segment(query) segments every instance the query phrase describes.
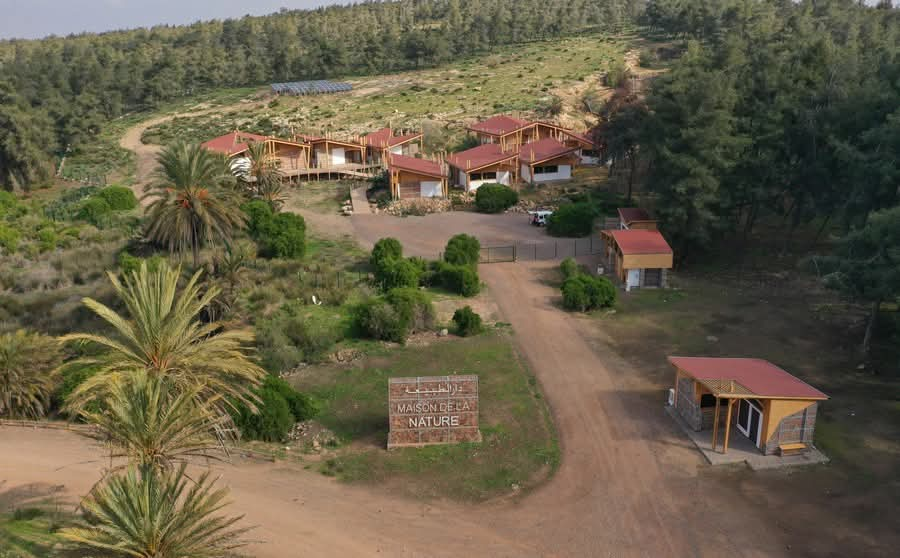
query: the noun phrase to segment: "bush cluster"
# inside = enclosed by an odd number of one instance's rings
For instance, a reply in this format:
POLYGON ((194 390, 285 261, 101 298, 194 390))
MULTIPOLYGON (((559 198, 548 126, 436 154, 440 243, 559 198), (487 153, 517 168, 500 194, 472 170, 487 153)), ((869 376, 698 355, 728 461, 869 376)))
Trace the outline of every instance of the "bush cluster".
POLYGON ((257 244, 258 250, 258 255, 267 258, 301 259, 305 254, 306 249, 305 228, 305 220, 300 216, 293 213, 273 213, 269 205, 265 201, 256 200, 244 204, 242 208, 248 218, 248 232, 257 244))
POLYGON ((118 257, 118 264, 122 275, 129 276, 140 269, 142 263, 146 262, 148 269, 151 273, 156 272, 161 264, 165 263, 166 260, 162 257, 157 255, 146 258, 142 258, 132 255, 126 251, 121 251, 118 257))
POLYGON ((561 205, 547 220, 547 231, 551 236, 560 237, 583 237, 592 233, 594 220, 598 213, 597 207, 592 202, 578 202, 561 205))
POLYGON ((468 336, 477 335, 483 331, 483 326, 481 317, 468 306, 456 310, 453 315, 452 319, 456 327, 457 334, 464 337, 468 336))
POLYGON ((354 326, 358 335, 375 339, 404 343, 409 334, 430 329, 434 325, 435 313, 428 294, 416 288, 398 288, 390 291, 383 297, 375 297, 365 301, 354 308, 353 315, 354 326))
POLYGON ((97 227, 103 227, 107 225, 111 218, 113 210, 107 201, 100 197, 89 197, 82 203, 78 212, 77 217, 97 227))
MULTIPOLYGON (((461 234, 453 237, 448 241, 443 256, 443 260, 430 262, 418 257, 403 258, 402 244, 394 238, 383 238, 376 243, 370 255, 370 263, 374 269, 375 280, 381 289, 385 291, 423 286, 440 286, 450 291, 467 297, 476 295, 480 289, 480 280, 477 273, 477 266, 480 254, 480 245, 477 239, 469 235, 461 234)), ((380 309, 380 313, 387 314, 386 310, 380 309)))
POLYGON ((460 265, 469 266, 475 268, 479 262, 480 256, 480 243, 475 237, 464 234, 459 234, 452 237, 446 245, 443 258, 445 262, 455 265, 460 265))
POLYGON ((570 257, 563 260, 560 265, 560 270, 565 280, 579 273, 580 272, 579 267, 577 263, 573 258, 570 257))
POLYGON ((617 295, 615 286, 606 277, 596 277, 581 273, 577 273, 565 279, 561 288, 563 299, 563 305, 566 309, 583 312, 599 308, 610 307, 615 303, 617 295))
POLYGON ((259 400, 256 404, 258 412, 254 413, 242 403, 231 414, 236 425, 246 439, 274 442, 284 441, 294 424, 314 417, 318 411, 318 406, 312 398, 297 391, 281 378, 270 375, 256 391, 259 400))
POLYGON ((122 211, 136 209, 138 202, 136 197, 131 189, 123 186, 110 186, 98 191, 97 196, 107 202, 112 211, 122 211))
POLYGON ((506 186, 499 184, 482 184, 476 191, 475 204, 478 211, 485 213, 499 213, 518 203, 518 193, 506 186))
POLYGON ((320 362, 335 344, 342 340, 344 333, 342 325, 331 320, 320 319, 303 312, 304 307, 298 302, 288 302, 270 317, 260 321, 256 327, 256 343, 262 366, 271 373, 278 373, 292 369, 303 362, 320 362))

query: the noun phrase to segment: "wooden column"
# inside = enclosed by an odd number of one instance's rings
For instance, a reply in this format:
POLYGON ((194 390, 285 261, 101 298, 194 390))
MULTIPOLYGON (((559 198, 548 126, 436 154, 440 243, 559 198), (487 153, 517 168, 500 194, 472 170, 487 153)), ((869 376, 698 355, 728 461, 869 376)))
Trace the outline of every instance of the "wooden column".
MULTIPOLYGON (((718 430, 720 411, 720 400, 717 396, 715 399, 714 423, 713 425, 712 446, 712 450, 715 451, 716 449, 718 438, 718 430)), ((702 424, 702 410, 701 412, 701 426, 702 424)))
POLYGON ((735 401, 734 399, 728 399, 728 406, 726 418, 726 426, 725 431, 723 453, 727 453, 728 447, 729 438, 730 430, 730 425, 732 413, 732 407, 735 401))

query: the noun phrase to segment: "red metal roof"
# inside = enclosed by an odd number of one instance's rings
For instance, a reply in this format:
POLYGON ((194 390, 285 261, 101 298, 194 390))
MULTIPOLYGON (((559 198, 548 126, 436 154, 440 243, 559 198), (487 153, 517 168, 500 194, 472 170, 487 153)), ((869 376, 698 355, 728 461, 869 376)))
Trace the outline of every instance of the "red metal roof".
POLYGON ((672 250, 660 232, 655 230, 631 229, 627 230, 606 230, 605 233, 613 237, 623 255, 656 254, 673 254, 672 250))
POLYGON ((447 157, 447 161, 452 165, 466 172, 501 162, 508 159, 517 157, 517 153, 513 152, 503 151, 499 144, 484 144, 464 151, 451 154, 447 157))
POLYGON ((618 208, 618 213, 621 220, 626 224, 638 221, 651 221, 653 220, 645 210, 641 208, 618 208))
POLYGON ((230 156, 247 150, 247 143, 255 141, 265 141, 267 137, 261 135, 236 131, 212 139, 202 144, 203 147, 211 151, 223 153, 230 156))
POLYGON ((391 154, 389 158, 389 166, 391 170, 396 169, 401 169, 420 174, 442 178, 444 177, 443 169, 439 163, 435 161, 395 154, 391 154))
POLYGON ((394 135, 391 128, 387 127, 368 134, 364 138, 366 145, 374 147, 384 148, 402 144, 422 137, 422 133, 394 135))
POLYGON ((828 399, 827 395, 764 359, 746 358, 683 357, 671 356, 667 359, 675 366, 698 380, 733 380, 761 397, 789 398, 828 399))
POLYGON ((532 123, 524 120, 504 115, 497 115, 471 126, 468 129, 473 131, 495 136, 503 136, 532 125, 532 123))
POLYGON ((519 152, 519 159, 527 164, 538 163, 566 155, 575 151, 575 148, 569 147, 552 138, 546 138, 523 145, 519 152))

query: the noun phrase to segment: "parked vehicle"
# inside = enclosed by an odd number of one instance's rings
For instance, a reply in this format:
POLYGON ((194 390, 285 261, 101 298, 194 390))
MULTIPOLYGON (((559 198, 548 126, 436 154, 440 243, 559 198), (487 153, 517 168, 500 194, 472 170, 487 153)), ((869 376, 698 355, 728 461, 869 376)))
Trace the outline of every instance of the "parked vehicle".
POLYGON ((527 212, 531 215, 530 223, 535 226, 546 226, 548 217, 554 212, 547 210, 540 210, 536 211, 531 211, 527 212))

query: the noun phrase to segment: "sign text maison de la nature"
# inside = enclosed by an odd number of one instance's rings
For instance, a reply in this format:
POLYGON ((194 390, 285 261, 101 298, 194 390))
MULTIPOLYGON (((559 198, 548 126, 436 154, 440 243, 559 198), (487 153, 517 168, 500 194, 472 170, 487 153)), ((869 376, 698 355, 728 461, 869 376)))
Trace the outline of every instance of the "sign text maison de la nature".
POLYGON ((387 448, 463 442, 481 442, 481 435, 478 425, 478 377, 474 375, 446 376, 391 378, 389 382, 389 413, 390 429, 387 448))

